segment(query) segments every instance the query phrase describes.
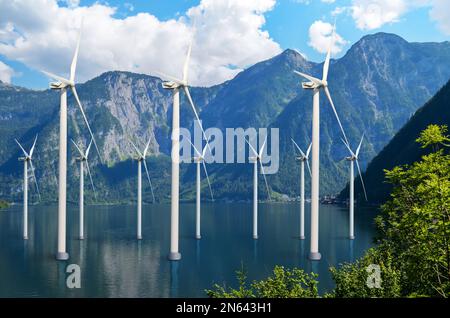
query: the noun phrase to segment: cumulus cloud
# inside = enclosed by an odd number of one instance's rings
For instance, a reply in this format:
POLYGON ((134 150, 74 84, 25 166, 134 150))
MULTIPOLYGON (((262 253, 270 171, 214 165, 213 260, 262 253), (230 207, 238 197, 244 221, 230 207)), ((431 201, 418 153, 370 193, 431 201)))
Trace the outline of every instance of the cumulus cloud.
POLYGON ((161 21, 156 17, 148 13, 140 13, 121 19, 115 17, 116 9, 106 4, 95 3, 89 6, 79 6, 79 1, 65 1, 71 5, 64 6, 55 0, 23 0, 14 2, 7 0, 0 0, 0 53, 10 59, 19 61, 34 69, 42 69, 63 75, 68 73, 82 16, 84 21, 77 75, 78 81, 83 81, 110 70, 119 70, 150 74, 159 71, 181 77, 181 70, 188 44, 194 32, 191 21, 195 21, 195 32, 191 63, 190 80, 193 85, 209 86, 230 79, 247 66, 271 57, 281 52, 281 48, 263 29, 265 22, 264 14, 273 9, 276 0, 202 0, 199 5, 188 10, 186 14, 176 19, 161 21))
POLYGON ((408 5, 406 1, 402 0, 354 0, 351 8, 352 16, 358 28, 365 30, 370 30, 378 28, 387 23, 397 22, 401 16, 408 10, 408 5))
MULTIPOLYGON (((328 51, 330 44, 332 40, 333 26, 329 23, 324 22, 320 20, 317 20, 310 26, 309 31, 309 41, 308 45, 315 49, 317 51, 321 53, 325 53, 328 51)), ((342 38, 339 34, 335 33, 334 38, 334 42, 331 50, 333 54, 341 53, 343 46, 347 45, 347 41, 342 38)))
POLYGON ((11 67, 0 61, 0 81, 1 81, 5 83, 11 83, 11 78, 14 74, 14 70, 11 67))
POLYGON ((431 20, 435 21, 442 32, 447 35, 450 35, 450 1, 446 0, 352 0, 352 4, 348 7, 339 8, 337 13, 350 12, 358 28, 364 30, 371 30, 379 28, 386 24, 398 22, 401 18, 404 15, 410 11, 419 8, 430 8, 430 16, 431 20))
POLYGON ((446 0, 434 0, 433 2, 433 6, 430 12, 430 17, 438 23, 438 26, 443 33, 447 35, 450 35, 450 1, 446 0))

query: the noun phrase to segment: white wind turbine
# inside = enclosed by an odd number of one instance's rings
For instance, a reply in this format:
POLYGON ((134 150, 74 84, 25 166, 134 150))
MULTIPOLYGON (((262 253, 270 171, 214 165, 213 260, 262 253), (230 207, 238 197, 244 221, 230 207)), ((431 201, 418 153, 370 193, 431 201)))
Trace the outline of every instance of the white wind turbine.
POLYGON ((304 173, 305 161, 306 163, 311 177, 311 171, 309 161, 309 157, 312 145, 311 143, 308 148, 306 153, 304 153, 295 141, 291 138, 292 141, 300 154, 296 159, 300 162, 300 239, 305 239, 304 228, 305 194, 305 178, 304 173))
POLYGON ((69 80, 45 71, 43 71, 44 74, 57 81, 50 84, 51 89, 60 91, 60 125, 59 148, 59 164, 58 197, 58 242, 56 258, 58 260, 66 260, 70 257, 66 250, 66 208, 67 174, 67 90, 71 89, 75 98, 88 129, 99 157, 100 155, 96 142, 75 88, 75 75, 81 36, 81 27, 78 39, 70 70, 70 75, 69 80))
POLYGON ((167 259, 173 261, 177 261, 181 259, 181 254, 179 251, 179 168, 180 160, 179 156, 180 124, 180 89, 183 90, 191 106, 197 121, 197 123, 200 127, 204 138, 206 139, 206 135, 201 124, 199 117, 189 91, 188 76, 189 65, 192 47, 192 40, 189 45, 187 55, 183 69, 182 80, 176 78, 159 72, 157 73, 162 77, 167 79, 170 81, 162 83, 164 89, 172 90, 173 94, 172 133, 172 149, 171 153, 172 163, 171 200, 171 222, 170 251, 167 259))
POLYGON ((88 172, 91 184, 95 196, 95 189, 89 165, 88 158, 91 146, 92 146, 93 141, 92 138, 85 152, 83 152, 73 140, 71 140, 80 155, 81 156, 75 159, 80 162, 80 183, 79 188, 80 186, 79 193, 79 239, 82 240, 84 239, 84 163, 86 163, 87 172, 88 172))
POLYGON ((196 239, 201 239, 201 230, 200 232, 201 224, 201 216, 200 212, 201 198, 201 186, 200 188, 201 180, 201 169, 200 165, 202 164, 205 173, 209 188, 212 201, 214 201, 214 199, 210 181, 205 162, 205 157, 206 151, 208 147, 208 144, 206 144, 201 153, 188 138, 189 143, 191 144, 195 151, 197 155, 192 158, 194 163, 195 162, 197 166, 196 175, 196 235, 196 239))
POLYGON ((24 157, 19 157, 19 161, 24 161, 24 170, 23 189, 24 193, 23 194, 23 236, 24 240, 28 240, 28 163, 30 164, 32 176, 34 180, 37 192, 40 200, 40 194, 34 170, 34 167, 32 163, 32 158, 38 136, 36 135, 35 139, 29 153, 27 153, 17 139, 14 140, 19 146, 23 153, 24 157))
POLYGON ((150 186, 153 202, 155 202, 154 192, 153 191, 153 187, 150 178, 146 162, 146 158, 150 143, 151 140, 149 140, 143 152, 140 151, 134 143, 130 140, 131 143, 136 152, 137 156, 135 159, 138 163, 138 184, 137 207, 137 239, 140 240, 142 239, 142 170, 141 163, 143 163, 146 173, 148 181, 150 186))
POLYGON ((364 133, 360 142, 356 152, 352 151, 348 143, 343 140, 343 142, 350 153, 351 156, 344 158, 350 162, 350 170, 349 193, 349 237, 352 241, 355 238, 354 233, 354 163, 356 162, 357 167, 362 186, 364 193, 366 201, 367 201, 367 195, 359 163, 359 155, 364 137, 364 133))
POLYGON ((249 161, 253 163, 254 166, 253 183, 253 239, 258 239, 258 162, 261 168, 261 172, 263 175, 269 199, 271 201, 270 189, 269 188, 265 174, 264 167, 262 163, 263 157, 263 152, 267 142, 267 135, 265 140, 258 153, 247 139, 245 140, 252 151, 254 155, 249 157, 249 161))
POLYGON ((344 138, 346 142, 347 139, 329 91, 327 81, 331 54, 331 50, 334 40, 335 28, 333 28, 332 42, 331 43, 324 63, 322 79, 318 79, 309 75, 297 71, 293 71, 302 77, 306 78, 309 82, 302 83, 302 89, 313 90, 313 103, 312 126, 312 166, 311 195, 311 232, 310 251, 309 258, 312 260, 321 260, 321 255, 319 252, 319 171, 320 145, 320 106, 319 102, 320 94, 320 90, 323 89, 330 103, 336 117, 344 138))

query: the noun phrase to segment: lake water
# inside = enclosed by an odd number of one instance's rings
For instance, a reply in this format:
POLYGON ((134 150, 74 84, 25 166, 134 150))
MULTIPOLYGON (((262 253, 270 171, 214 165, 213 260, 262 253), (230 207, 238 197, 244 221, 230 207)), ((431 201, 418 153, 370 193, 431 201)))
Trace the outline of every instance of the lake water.
POLYGON ((262 279, 268 276, 276 264, 288 267, 299 267, 319 274, 319 288, 322 293, 334 287, 328 267, 344 262, 354 260, 359 257, 373 244, 375 210, 356 209, 355 218, 356 240, 348 240, 348 210, 337 206, 320 206, 320 240, 319 247, 323 257, 320 262, 310 262, 307 258, 309 251, 309 204, 306 209, 306 241, 298 240, 299 204, 259 204, 259 241, 252 240, 252 204, 202 203, 202 237, 200 241, 195 239, 195 204, 184 204, 180 205, 180 251, 183 259, 178 262, 169 262, 166 257, 169 250, 170 222, 170 205, 143 205, 143 241, 136 241, 136 208, 132 206, 86 206, 85 211, 85 241, 78 240, 78 206, 68 206, 67 244, 70 258, 67 262, 55 261, 57 218, 57 206, 35 206, 29 208, 29 241, 22 240, 22 206, 16 206, 0 211, 0 297, 206 297, 204 289, 211 288, 214 283, 227 284, 236 287, 236 271, 243 265, 247 271, 249 280, 262 279), (81 289, 67 289, 65 268, 69 264, 78 264, 81 268, 81 289))

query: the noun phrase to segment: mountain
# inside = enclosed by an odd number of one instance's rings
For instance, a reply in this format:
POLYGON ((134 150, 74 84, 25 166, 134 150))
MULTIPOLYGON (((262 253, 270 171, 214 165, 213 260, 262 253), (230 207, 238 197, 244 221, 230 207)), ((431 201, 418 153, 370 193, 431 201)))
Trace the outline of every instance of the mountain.
MULTIPOLYGON (((445 125, 450 126, 450 80, 438 93, 414 114, 414 115, 381 152, 372 160, 363 176, 367 187, 370 191, 368 197, 371 203, 379 203, 384 202, 389 198, 389 194, 391 190, 391 185, 384 182, 384 169, 390 169, 400 165, 410 164, 419 160, 425 154, 429 152, 421 147, 415 140, 419 137, 420 132, 424 130, 428 125, 432 124, 445 125)), ((361 187, 356 182, 355 193, 356 197, 362 198, 361 187)), ((344 195, 349 192, 347 188, 341 193, 344 195)))
MULTIPOLYGON (((367 137, 362 152, 362 162, 364 167, 390 140, 416 110, 450 79, 450 43, 409 43, 396 35, 380 33, 364 37, 353 45, 345 56, 331 63, 329 80, 331 93, 350 141, 354 147, 364 131, 367 137)), ((132 149, 128 139, 139 140, 142 146, 145 139, 151 139, 149 166, 158 201, 168 200, 170 192, 170 167, 171 93, 161 88, 161 79, 145 75, 122 72, 109 72, 76 87, 99 143, 103 159, 102 164, 95 155, 91 162, 100 200, 115 201, 130 201, 135 197, 135 165, 130 159, 132 149)), ((294 50, 286 50, 278 56, 250 67, 226 83, 208 88, 192 88, 192 95, 200 112, 204 127, 231 128, 265 127, 280 128, 280 171, 268 178, 272 189, 280 194, 297 195, 299 170, 294 160, 290 138, 294 137, 303 148, 309 144, 312 100, 311 92, 302 90, 300 86, 301 79, 292 72, 298 70, 320 77, 323 65, 307 61, 294 50)), ((40 133, 35 160, 38 176, 45 199, 54 201, 56 190, 59 93, 50 91, 34 91, 0 84, 0 196, 12 201, 21 198, 21 169, 17 159, 19 152, 13 138, 30 143, 35 133, 40 133)), ((321 95, 321 194, 338 193, 347 183, 347 166, 342 160, 347 153, 339 138, 339 129, 328 102, 321 95)), ((213 164, 208 167, 216 198, 227 200, 247 200, 251 198, 251 166, 247 164, 213 164)), ((69 136, 77 140, 82 136, 85 143, 88 135, 73 99, 69 93, 69 136)), ((194 196, 194 165, 182 164, 182 199, 189 200, 194 196)), ((193 129, 193 115, 181 93, 181 126, 193 129)), ((74 163, 74 150, 70 148, 69 159, 69 187, 76 189, 78 172, 74 163)), ((77 190, 69 192, 69 200, 77 201, 77 190)), ((144 199, 151 200, 148 192, 144 199)), ((264 193, 263 181, 260 192, 264 193)))

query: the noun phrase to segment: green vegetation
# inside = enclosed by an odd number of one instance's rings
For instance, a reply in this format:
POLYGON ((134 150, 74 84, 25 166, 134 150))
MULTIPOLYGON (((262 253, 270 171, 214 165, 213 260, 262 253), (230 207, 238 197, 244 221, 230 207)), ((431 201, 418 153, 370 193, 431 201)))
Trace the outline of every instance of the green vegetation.
MULTIPOLYGON (((381 207, 382 214, 375 219, 379 233, 378 243, 376 247, 369 249, 363 257, 354 263, 343 264, 338 268, 329 268, 337 287, 325 297, 450 297, 450 155, 446 152, 449 140, 446 126, 430 125, 420 135, 417 141, 424 148, 431 150, 429 154, 424 155, 421 160, 411 165, 400 166, 385 171, 386 179, 393 187, 390 200, 381 207), (375 287, 368 283, 371 265, 379 269, 379 285, 375 287)), ((253 283, 250 288, 246 288, 245 275, 239 273, 240 290, 228 289, 215 285, 214 291, 206 291, 210 297, 317 297, 317 275, 304 273, 300 268, 286 271, 281 267, 276 267, 273 276, 258 283, 253 283)))
POLYGON ((214 285, 212 290, 205 291, 209 297, 216 298, 314 298, 318 297, 317 279, 317 275, 305 273, 302 269, 295 268, 291 270, 280 266, 276 266, 273 271, 273 275, 264 280, 254 282, 250 284, 247 283, 247 277, 244 268, 237 272, 237 276, 239 284, 239 289, 228 288, 224 286, 214 285))
POLYGON ((0 200, 0 209, 3 209, 9 207, 9 203, 3 200, 0 200))

